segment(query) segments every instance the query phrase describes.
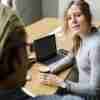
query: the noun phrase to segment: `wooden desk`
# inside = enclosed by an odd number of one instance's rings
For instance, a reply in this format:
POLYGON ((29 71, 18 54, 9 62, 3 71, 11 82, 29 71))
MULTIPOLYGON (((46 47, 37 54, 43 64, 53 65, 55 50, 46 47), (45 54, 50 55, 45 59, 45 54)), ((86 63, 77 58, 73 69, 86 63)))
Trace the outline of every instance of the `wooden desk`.
MULTIPOLYGON (((39 73, 40 75, 39 69, 40 65, 42 68, 42 64, 36 63, 34 65, 33 63, 31 70, 30 68, 30 73, 32 76, 32 80, 31 81, 27 81, 26 85, 25 86, 26 89, 32 93, 36 95, 47 95, 50 94, 48 95, 53 94, 56 92, 57 88, 58 87, 49 86, 40 84, 38 80, 39 78, 39 73)), ((71 72, 72 68, 69 68, 69 69, 62 72, 57 76, 62 77, 60 78, 65 79, 66 75, 68 79, 69 77, 70 79, 69 73, 71 72)))

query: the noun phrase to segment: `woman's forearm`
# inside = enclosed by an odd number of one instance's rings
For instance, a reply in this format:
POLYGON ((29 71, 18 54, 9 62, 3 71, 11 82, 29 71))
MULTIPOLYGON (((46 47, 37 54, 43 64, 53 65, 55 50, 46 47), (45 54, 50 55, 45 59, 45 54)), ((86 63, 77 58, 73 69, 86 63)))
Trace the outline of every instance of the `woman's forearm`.
POLYGON ((57 72, 68 67, 69 66, 73 64, 74 60, 74 56, 70 54, 68 55, 59 61, 58 61, 54 63, 49 66, 50 70, 50 72, 57 72))

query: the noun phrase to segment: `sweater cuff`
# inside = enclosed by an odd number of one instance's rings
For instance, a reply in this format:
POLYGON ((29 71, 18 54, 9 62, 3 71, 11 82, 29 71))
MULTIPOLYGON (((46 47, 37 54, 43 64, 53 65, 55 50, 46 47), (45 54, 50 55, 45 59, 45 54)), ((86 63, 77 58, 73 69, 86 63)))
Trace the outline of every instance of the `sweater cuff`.
POLYGON ((56 94, 61 95, 69 94, 70 92, 70 84, 67 84, 66 81, 63 81, 60 85, 56 93, 56 94))
POLYGON ((67 85, 63 88, 66 88, 68 93, 72 92, 71 91, 71 83, 65 80, 64 83, 67 85))

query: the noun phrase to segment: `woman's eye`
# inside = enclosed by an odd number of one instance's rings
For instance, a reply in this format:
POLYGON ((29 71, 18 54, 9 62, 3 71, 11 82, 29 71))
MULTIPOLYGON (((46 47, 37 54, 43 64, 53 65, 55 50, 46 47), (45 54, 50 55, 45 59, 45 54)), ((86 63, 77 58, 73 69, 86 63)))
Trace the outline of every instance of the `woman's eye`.
POLYGON ((79 17, 82 15, 78 14, 75 16, 79 17))
POLYGON ((69 16, 68 15, 67 20, 71 20, 71 16, 69 16))
POLYGON ((82 16, 81 15, 80 13, 75 15, 78 17, 82 16))

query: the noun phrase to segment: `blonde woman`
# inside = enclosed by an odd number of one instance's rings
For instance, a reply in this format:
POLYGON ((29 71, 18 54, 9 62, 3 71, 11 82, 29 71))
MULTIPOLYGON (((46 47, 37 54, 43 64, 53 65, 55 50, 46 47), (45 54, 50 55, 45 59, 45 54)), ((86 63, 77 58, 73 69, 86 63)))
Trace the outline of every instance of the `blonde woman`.
MULTIPOLYGON (((67 31, 69 31, 74 34, 73 43, 73 47, 71 51, 66 58, 59 62, 59 65, 70 63, 74 60, 72 59, 75 58, 77 67, 79 72, 79 80, 78 82, 74 82, 67 80, 65 80, 65 81, 55 75, 51 74, 46 74, 42 73, 40 77, 41 83, 42 84, 53 85, 62 88, 62 94, 64 90, 66 95, 62 96, 58 95, 55 95, 51 96, 51 100, 56 100, 54 99, 61 100, 99 100, 100 88, 100 33, 92 24, 92 15, 90 9, 90 8, 87 2, 83 0, 73 0, 75 1, 71 1, 68 7, 65 12, 64 19, 64 29, 67 35, 67 31)), ((46 100, 46 97, 40 97, 42 98, 45 100, 46 100)), ((57 68, 61 66, 59 66, 54 67, 57 68)), ((55 68, 54 70, 56 70, 55 68)))

